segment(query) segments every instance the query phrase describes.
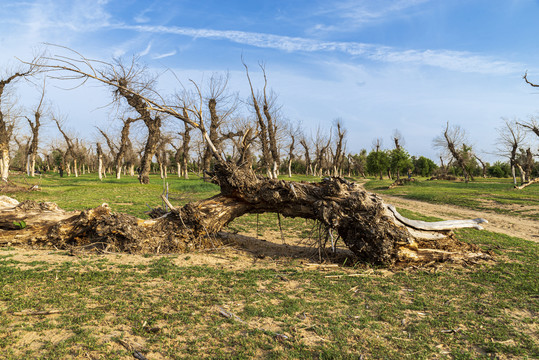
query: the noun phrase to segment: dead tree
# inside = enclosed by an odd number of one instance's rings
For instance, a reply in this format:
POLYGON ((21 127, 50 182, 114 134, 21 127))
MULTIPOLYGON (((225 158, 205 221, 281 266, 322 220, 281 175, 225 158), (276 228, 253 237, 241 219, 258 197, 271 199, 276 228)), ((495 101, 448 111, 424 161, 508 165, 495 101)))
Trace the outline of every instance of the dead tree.
POLYGON ((120 136, 119 145, 115 144, 107 133, 101 129, 97 128, 102 135, 105 139, 110 152, 114 159, 116 174, 116 179, 121 179, 121 173, 124 166, 124 160, 127 153, 131 145, 129 137, 130 129, 131 124, 140 119, 127 118, 122 120, 123 124, 120 136))
MULTIPOLYGON (((111 63, 90 60, 73 50, 60 46, 55 46, 59 49, 67 51, 69 55, 65 56, 55 56, 51 58, 45 58, 49 63, 38 65, 38 67, 51 73, 51 78, 56 79, 85 82, 89 79, 94 79, 108 85, 113 91, 114 100, 120 103, 125 102, 131 111, 135 112, 144 123, 147 128, 148 132, 140 167, 139 180, 141 184, 148 184, 152 158, 154 157, 161 134, 162 117, 167 115, 167 112, 162 112, 153 108, 152 104, 148 102, 149 96, 156 94, 153 88, 156 79, 150 77, 145 67, 139 65, 136 58, 133 58, 131 64, 127 65, 119 60, 115 60, 111 63)), ((28 64, 35 65, 33 62, 28 64)))
MULTIPOLYGON (((200 88, 194 82, 197 91, 197 95, 186 95, 195 98, 198 96, 198 108, 195 101, 191 101, 191 104, 186 103, 185 99, 181 99, 184 116, 189 116, 188 107, 195 109, 194 115, 197 121, 206 123, 206 126, 209 130, 209 138, 214 147, 219 151, 222 151, 223 142, 230 138, 222 133, 222 128, 234 112, 236 107, 236 97, 227 92, 228 80, 228 74, 223 76, 213 75, 209 80, 207 97, 205 97, 200 88), (207 121, 203 109, 206 105, 208 114, 207 121)), ((205 174, 210 171, 211 163, 213 156, 213 151, 207 142, 203 154, 203 168, 205 174)))
POLYGON ((9 176, 10 159, 9 152, 9 145, 15 124, 13 114, 10 114, 9 108, 9 104, 7 104, 7 88, 15 83, 19 80, 34 75, 39 71, 41 63, 41 57, 35 57, 32 61, 17 70, 9 71, 5 77, 0 78, 0 176, 2 181, 7 181, 9 176))
MULTIPOLYGON (((453 260, 488 257, 478 247, 458 241, 450 229, 466 227, 480 228, 481 219, 430 223, 403 218, 391 205, 385 204, 379 196, 367 192, 361 186, 336 177, 326 178, 320 183, 290 182, 260 177, 249 167, 241 167, 221 154, 211 145, 216 164, 211 175, 214 182, 220 186, 220 193, 208 199, 190 203, 182 207, 176 207, 168 203, 171 212, 157 219, 144 221, 128 215, 115 213, 106 205, 78 213, 68 213, 57 208, 54 204, 25 202, 15 206, 9 205, 0 210, 0 243, 46 245, 67 248, 74 246, 104 246, 110 249, 133 252, 161 252, 184 251, 203 246, 216 246, 220 240, 216 237, 222 229, 234 219, 248 213, 274 212, 290 217, 300 217, 319 221, 322 225, 334 231, 357 256, 370 262, 386 264, 453 260), (25 220, 25 228, 15 225, 20 220, 25 220)), ((185 122, 190 121, 168 104, 149 99, 145 99, 146 106, 185 122)), ((208 134, 200 123, 189 124, 201 131, 203 139, 209 142, 208 134)))
POLYGON ((159 166, 160 174, 160 178, 163 179, 167 178, 168 170, 168 165, 169 161, 167 147, 172 140, 170 136, 162 136, 159 142, 156 153, 156 159, 159 166))
POLYGON ((148 184, 152 158, 156 153, 161 135, 162 116, 160 112, 152 111, 152 108, 148 106, 142 94, 152 91, 153 79, 147 79, 144 81, 140 82, 141 78, 145 75, 145 69, 138 66, 134 59, 129 68, 124 65, 120 62, 110 66, 105 70, 96 75, 107 81, 115 88, 115 92, 119 98, 123 98, 131 108, 136 112, 147 128, 148 132, 143 155, 141 161, 139 180, 140 184, 148 184))
POLYGON ((189 160, 190 142, 191 138, 189 125, 185 125, 185 128, 183 132, 177 133, 181 136, 181 140, 177 147, 172 141, 171 145, 176 151, 174 157, 176 163, 177 171, 177 176, 185 179, 189 179, 188 168, 189 160))
POLYGON ((183 176, 183 168, 181 163, 183 155, 182 147, 181 146, 181 142, 177 147, 172 141, 171 144, 170 144, 175 151, 174 154, 174 159, 176 166, 176 172, 179 179, 183 176))
POLYGON ((315 149, 315 158, 314 162, 313 175, 318 176, 322 176, 324 172, 324 166, 326 154, 330 146, 331 142, 331 135, 328 137, 322 134, 320 127, 318 127, 315 140, 314 139, 315 149))
POLYGON ((481 164, 482 168, 482 176, 483 178, 487 178, 487 163, 483 162, 477 155, 477 154, 474 153, 473 155, 476 160, 481 164))
POLYGON ((290 134, 290 138, 291 140, 289 145, 288 154, 288 177, 292 177, 292 163, 295 157, 294 150, 295 141, 295 137, 294 134, 290 134))
POLYGON ((256 117, 259 128, 258 132, 261 145, 262 157, 263 164, 266 169, 266 174, 269 179, 277 179, 280 163, 280 155, 277 143, 277 124, 273 115, 275 108, 275 95, 268 96, 267 91, 267 78, 264 65, 258 64, 262 70, 264 78, 264 87, 261 95, 257 96, 254 91, 247 65, 243 62, 251 92, 251 101, 256 117), (259 103, 262 102, 262 112, 259 103))
POLYGON ((521 126, 529 131, 530 131, 539 137, 539 125, 536 118, 532 117, 531 117, 529 121, 525 122, 517 122, 518 125, 521 126))
POLYGON ((393 132, 392 137, 395 147, 395 149, 400 150, 401 148, 401 146, 405 145, 404 142, 403 136, 402 135, 398 129, 395 129, 393 132))
POLYGON ((336 140, 335 149, 333 152, 333 157, 332 161, 333 167, 333 176, 340 176, 342 168, 342 164, 344 160, 344 155, 345 151, 344 148, 345 144, 344 143, 344 139, 346 135, 346 129, 343 128, 342 120, 338 118, 335 122, 336 132, 336 140))
POLYGON ((20 137, 15 134, 12 136, 13 140, 17 146, 17 151, 15 152, 15 156, 12 157, 14 161, 18 158, 19 162, 20 170, 23 171, 28 168, 27 158, 26 154, 28 153, 28 149, 30 145, 31 138, 27 136, 20 137))
POLYGON ((522 154, 524 169, 525 172, 527 176, 527 180, 531 182, 531 176, 533 169, 534 164, 533 155, 531 148, 528 147, 525 151, 525 154, 522 154))
MULTIPOLYGON (((519 125, 523 127, 534 134, 539 137, 539 125, 536 118, 532 117, 528 122, 516 123, 519 125)), ((521 185, 522 186, 515 186, 516 189, 522 189, 534 183, 539 183, 539 177, 534 179, 530 180, 526 183, 521 185)), ((523 77, 523 78, 527 84, 528 84, 533 87, 539 87, 539 84, 534 83, 529 81, 527 77, 527 71, 523 77)))
POLYGON ((132 156, 127 156, 132 150, 132 146, 131 142, 129 138, 131 124, 140 119, 126 118, 128 119, 122 120, 123 124, 121 132, 120 143, 117 154, 115 159, 116 167, 116 178, 120 180, 121 169, 125 167, 129 163, 131 166, 131 173, 133 172, 134 164, 132 160, 132 156))
POLYGON ((514 187, 517 185, 516 172, 517 163, 516 161, 518 148, 521 146, 525 138, 525 134, 517 124, 517 120, 510 121, 503 118, 504 126, 498 129, 497 150, 497 154, 509 158, 514 187))
POLYGON ((102 180, 103 176, 103 153, 102 148, 100 142, 96 143, 96 147, 98 166, 98 176, 99 180, 102 180))
POLYGON ((306 175, 314 175, 313 172, 311 159, 310 155, 309 146, 305 137, 303 137, 300 141, 300 146, 301 144, 304 149, 304 154, 306 170, 305 169, 306 175))
POLYGON ((438 136, 433 141, 433 146, 449 153, 461 169, 466 183, 470 177, 473 181, 473 177, 469 170, 467 165, 466 150, 468 148, 465 143, 466 136, 464 130, 458 126, 450 127, 448 122, 442 136, 438 136))
POLYGON ((106 143, 109 150, 109 154, 110 154, 112 158, 116 158, 117 152, 118 154, 118 149, 117 147, 107 133, 98 127, 96 127, 97 129, 101 134, 105 140, 106 143))
MULTIPOLYGON (((538 136, 539 136, 539 127, 537 123, 535 118, 533 118, 527 123, 520 123, 518 124, 532 131, 538 136)), ((533 87, 539 87, 539 84, 534 83, 529 81, 527 77, 527 71, 523 77, 526 83, 533 87)))
POLYGON ((62 135, 65 141, 66 145, 66 150, 64 156, 66 170, 70 176, 71 169, 70 164, 70 160, 73 160, 73 168, 75 177, 78 177, 78 166, 77 162, 78 158, 75 144, 74 144, 72 139, 62 128, 59 120, 55 117, 53 117, 53 120, 56 124, 58 129, 62 135))
POLYGON ((30 144, 28 148, 27 159, 27 175, 33 177, 35 176, 35 165, 39 142, 39 132, 41 125, 41 119, 43 115, 43 111, 45 92, 45 79, 43 83, 42 90, 40 100, 34 111, 34 118, 33 122, 29 117, 26 117, 30 127, 32 133, 31 138, 30 144))
POLYGON ((232 122, 233 126, 229 126, 228 133, 233 145, 232 151, 233 151, 231 158, 239 167, 244 168, 242 167, 252 168, 254 156, 254 144, 259 137, 259 133, 257 130, 257 125, 252 122, 251 120, 246 117, 240 116, 236 116, 232 122))
POLYGON ((264 78, 263 97, 263 110, 267 123, 267 128, 268 140, 271 154, 272 162, 272 174, 274 179, 278 178, 279 173, 280 161, 280 157, 279 148, 277 144, 277 131, 278 131, 276 118, 274 117, 275 111, 275 95, 272 93, 270 97, 268 97, 267 92, 267 78, 264 65, 260 63, 260 67, 262 70, 264 78))
MULTIPOLYGON (((191 127, 186 123, 184 123, 184 131, 180 133, 181 138, 182 136, 181 155, 182 164, 181 166, 183 174, 184 179, 189 179, 189 173, 188 166, 190 158, 189 157, 190 148, 191 134, 190 136, 191 127)), ((185 110, 184 116, 188 116, 187 115, 185 110)))

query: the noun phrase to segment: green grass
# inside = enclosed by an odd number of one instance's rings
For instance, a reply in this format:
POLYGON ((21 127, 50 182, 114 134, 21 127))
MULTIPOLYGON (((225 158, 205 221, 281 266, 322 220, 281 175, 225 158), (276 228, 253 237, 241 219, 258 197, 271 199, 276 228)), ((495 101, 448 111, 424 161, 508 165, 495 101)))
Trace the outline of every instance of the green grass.
MULTIPOLYGON (((110 255, 86 254, 72 257, 65 251, 31 251, 10 247, 0 248, 0 359, 104 358, 109 359, 134 358, 120 341, 136 346, 147 358, 186 359, 211 358, 234 359, 258 358, 279 359, 357 359, 362 354, 367 359, 539 359, 539 281, 538 244, 491 232, 466 229, 457 232, 458 239, 476 244, 494 254, 496 260, 463 267, 445 263, 438 267, 389 270, 350 262, 345 265, 318 268, 307 265, 313 261, 310 257, 291 258, 282 244, 283 254, 258 257, 240 248, 164 256, 110 255), (27 315, 39 310, 58 310, 54 315, 27 315), (235 314, 237 319, 220 315, 222 310, 235 314)), ((11 194, 16 198, 58 202, 65 209, 81 209, 107 202, 116 210, 127 211, 139 216, 147 204, 159 206, 163 181, 153 176, 149 186, 140 186, 133 178, 97 180, 87 174, 77 179, 45 176, 39 181, 42 191, 11 194), (129 202, 134 205, 116 205, 129 202)), ((171 202, 177 204, 214 195, 219 188, 197 180, 182 180, 170 177, 171 202)), ((298 236, 309 237, 314 225, 304 220, 282 218, 285 237, 298 236)), ((256 233, 257 216, 241 217, 229 227, 233 231, 256 233)), ((278 219, 274 213, 258 216, 259 233, 278 232, 278 219)), ((505 192, 495 183, 486 182, 472 189, 497 196, 505 192)), ((399 209, 407 217, 428 220, 438 219, 399 209)), ((471 191, 463 183, 453 193, 471 191)), ((451 186, 437 183, 438 191, 447 191, 451 186)), ((395 191, 409 191, 407 187, 395 191)))
MULTIPOLYGON (((433 358, 488 359, 503 356, 511 358, 533 359, 539 356, 537 331, 539 285, 535 277, 539 270, 536 244, 488 232, 461 231, 459 235, 467 240, 498 251, 499 260, 470 268, 446 267, 415 270, 401 270, 391 273, 368 267, 341 267, 325 273, 291 261, 282 261, 276 269, 272 260, 264 260, 255 267, 231 270, 226 267, 241 267, 241 260, 227 259, 224 267, 190 264, 191 257, 177 256, 133 257, 132 263, 118 262, 115 256, 89 255, 79 259, 58 253, 56 263, 16 260, 11 256, 0 257, 0 349, 5 359, 34 358, 84 358, 85 354, 110 358, 129 357, 128 351, 118 344, 118 339, 138 344, 148 357, 158 352, 163 358, 245 358, 258 357, 284 359, 291 358, 357 358, 361 354, 374 359, 429 359, 433 358), (38 310, 59 310, 57 315, 15 315, 38 310), (220 309, 234 313, 241 321, 220 316, 220 309), (30 337, 33 346, 22 346, 30 337)), ((14 255, 18 250, 10 250, 7 255, 14 255)))
MULTIPOLYGON (((25 176, 13 176, 9 179, 18 184, 28 187, 37 183, 41 190, 28 192, 4 193, 5 195, 14 197, 18 200, 51 201, 56 203, 65 210, 81 210, 98 206, 107 202, 115 211, 127 213, 144 218, 144 212, 148 210, 147 204, 151 207, 162 206, 161 194, 164 188, 162 179, 154 175, 150 176, 150 184, 141 187, 136 177, 125 176, 118 180, 110 175, 100 182, 95 174, 88 174, 77 177, 61 177, 53 172, 37 178, 29 178, 25 176)), ((181 205, 191 201, 203 199, 219 193, 219 187, 214 184, 202 181, 197 177, 192 175, 190 180, 181 179, 171 175, 166 180, 169 186, 169 200, 175 205, 181 205)))
POLYGON ((518 215, 534 219, 539 219, 539 186, 532 185, 522 190, 513 190, 512 179, 488 179, 478 178, 474 181, 469 183, 445 181, 426 181, 426 179, 419 179, 420 181, 388 190, 388 186, 394 181, 390 180, 371 180, 363 184, 367 190, 438 204, 450 204, 478 210, 489 210, 507 214, 518 215))

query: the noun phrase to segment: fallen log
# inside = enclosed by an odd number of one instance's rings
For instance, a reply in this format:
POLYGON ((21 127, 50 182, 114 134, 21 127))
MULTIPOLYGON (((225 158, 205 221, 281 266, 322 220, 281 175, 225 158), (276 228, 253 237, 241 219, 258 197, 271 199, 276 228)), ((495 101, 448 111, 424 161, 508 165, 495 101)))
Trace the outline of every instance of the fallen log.
POLYGON ((216 165, 213 180, 221 186, 221 193, 211 198, 190 203, 182 207, 171 207, 171 212, 157 219, 144 220, 125 214, 114 213, 107 204, 80 212, 67 212, 50 203, 23 202, 15 206, 8 206, 0 209, 0 244, 20 244, 66 248, 77 246, 105 246, 109 250, 137 253, 160 253, 181 252, 220 245, 221 240, 215 235, 236 218, 248 213, 274 212, 289 217, 299 217, 316 220, 337 233, 352 252, 365 261, 384 264, 411 262, 427 263, 433 261, 456 260, 487 257, 477 246, 460 242, 451 230, 466 227, 481 229, 480 223, 487 222, 482 219, 429 223, 407 219, 398 213, 395 208, 384 203, 379 196, 367 192, 359 185, 337 177, 327 178, 320 183, 292 182, 262 178, 249 169, 239 168, 235 164, 222 162, 216 165), (19 225, 22 220, 25 224, 24 229, 19 225))
POLYGON ((514 188, 518 190, 521 190, 528 186, 533 184, 535 183, 539 183, 539 177, 537 178, 536 178, 524 183, 519 186, 515 186, 514 188))

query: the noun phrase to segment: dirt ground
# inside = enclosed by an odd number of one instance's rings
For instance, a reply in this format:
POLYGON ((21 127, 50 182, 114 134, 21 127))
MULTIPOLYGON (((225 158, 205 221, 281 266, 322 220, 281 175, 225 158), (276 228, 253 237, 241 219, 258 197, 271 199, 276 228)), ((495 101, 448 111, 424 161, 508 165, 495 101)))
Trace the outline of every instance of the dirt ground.
MULTIPOLYGON (((523 218, 518 216, 514 216, 492 212, 478 211, 450 205, 439 205, 413 200, 405 199, 398 197, 379 194, 385 202, 395 206, 419 213, 423 215, 437 217, 447 220, 456 219, 466 219, 483 218, 487 220, 488 224, 482 224, 486 230, 520 238, 536 242, 539 242, 539 222, 534 220, 523 218)), ((517 207, 520 205, 513 205, 517 207)))

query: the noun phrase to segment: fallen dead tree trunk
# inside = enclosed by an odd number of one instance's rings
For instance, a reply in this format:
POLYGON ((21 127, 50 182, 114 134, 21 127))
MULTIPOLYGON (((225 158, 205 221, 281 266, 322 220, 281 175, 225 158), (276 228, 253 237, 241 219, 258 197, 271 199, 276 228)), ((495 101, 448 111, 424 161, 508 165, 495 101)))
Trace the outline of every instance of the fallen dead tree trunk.
POLYGON ((360 185, 338 178, 326 178, 321 183, 291 182, 261 178, 249 169, 240 168, 230 163, 221 163, 215 166, 214 181, 221 185, 221 193, 211 198, 187 204, 183 207, 174 207, 171 212, 157 219, 143 220, 128 215, 113 213, 106 204, 83 212, 66 212, 49 203, 38 204, 30 202, 0 209, 0 244, 24 244, 65 248, 72 246, 105 246, 118 251, 135 252, 182 252, 197 248, 205 248, 218 245, 220 241, 214 235, 236 218, 247 213, 276 212, 288 217, 298 217, 316 220, 337 232, 349 249, 362 259, 374 263, 391 264, 397 262, 424 262, 486 257, 477 247, 461 242, 455 238, 451 230, 456 228, 471 227, 479 229, 483 219, 431 223, 409 220, 402 216, 391 206, 386 205, 379 196, 367 192, 360 185))
POLYGON ((533 184, 535 183, 539 183, 539 178, 534 178, 536 179, 533 179, 520 185, 521 186, 515 186, 514 188, 518 190, 521 190, 528 186, 533 184))

